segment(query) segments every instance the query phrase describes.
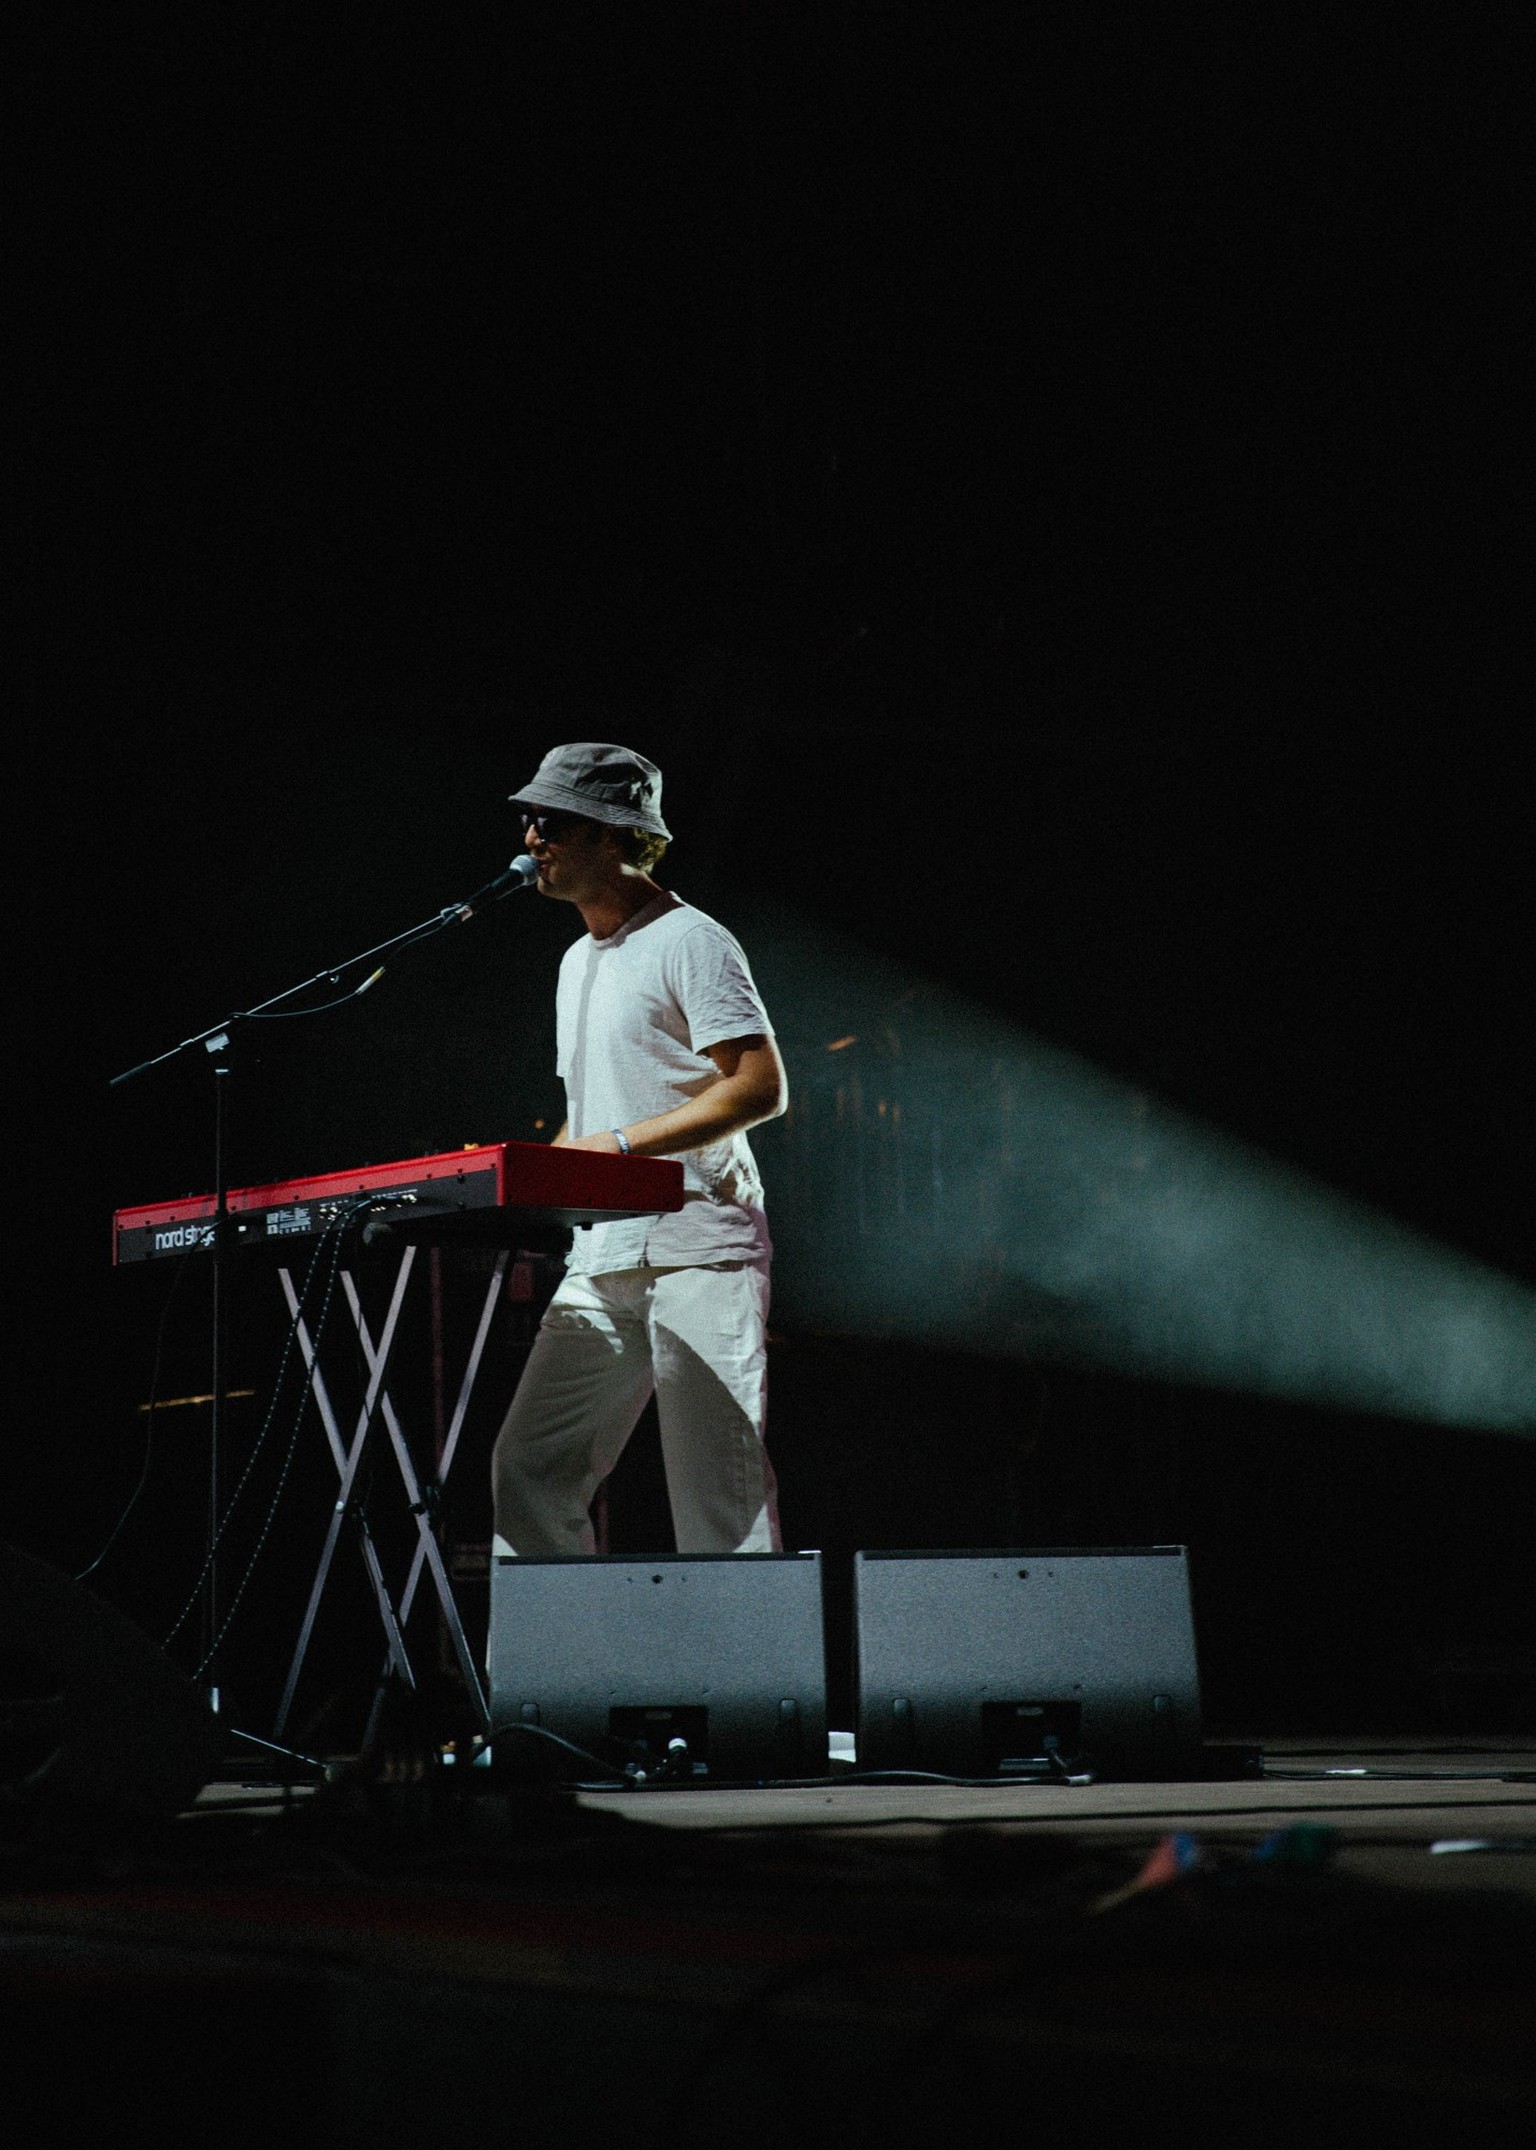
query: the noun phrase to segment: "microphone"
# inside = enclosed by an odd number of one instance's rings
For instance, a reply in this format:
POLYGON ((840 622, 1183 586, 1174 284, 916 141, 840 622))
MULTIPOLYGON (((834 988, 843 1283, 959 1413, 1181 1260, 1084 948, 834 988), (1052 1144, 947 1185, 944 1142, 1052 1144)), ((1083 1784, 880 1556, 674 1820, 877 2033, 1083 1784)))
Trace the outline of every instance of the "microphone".
POLYGON ((525 852, 514 858, 506 869, 482 887, 465 903, 455 907, 457 918, 466 922, 488 904, 519 889, 533 885, 539 869, 532 856, 525 852))

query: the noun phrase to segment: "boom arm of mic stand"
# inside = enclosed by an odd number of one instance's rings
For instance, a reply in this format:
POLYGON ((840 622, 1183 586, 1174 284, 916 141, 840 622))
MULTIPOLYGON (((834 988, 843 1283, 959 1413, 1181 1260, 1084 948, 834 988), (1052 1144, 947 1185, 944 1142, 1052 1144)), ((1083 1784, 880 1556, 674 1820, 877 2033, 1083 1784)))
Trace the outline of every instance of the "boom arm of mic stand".
MULTIPOLYGON (((116 1087, 202 1044, 210 1052, 218 1050, 224 1034, 243 1021, 259 1019, 282 1009, 285 1002, 296 999, 324 981, 336 982, 346 972, 366 962, 434 934, 480 913, 469 904, 452 904, 442 907, 436 914, 375 947, 324 968, 308 978, 250 1009, 235 1011, 170 1048, 110 1078, 110 1086, 116 1087)), ((286 1011, 296 1015, 325 1012, 322 1008, 286 1011)), ((324 1007, 334 1007, 338 1002, 327 1002, 324 1007)))

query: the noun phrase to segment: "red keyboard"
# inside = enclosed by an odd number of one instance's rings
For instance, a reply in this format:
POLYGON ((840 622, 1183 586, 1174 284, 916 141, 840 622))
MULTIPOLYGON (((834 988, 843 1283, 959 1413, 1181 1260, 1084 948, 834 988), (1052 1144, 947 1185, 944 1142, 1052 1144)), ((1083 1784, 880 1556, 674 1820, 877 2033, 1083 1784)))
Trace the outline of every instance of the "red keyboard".
MULTIPOLYGON (((509 1141, 233 1190, 226 1195, 229 1247, 278 1246, 332 1229, 354 1228, 369 1241, 518 1245, 530 1230, 676 1211, 683 1207, 683 1168, 678 1160, 637 1158, 534 1143, 509 1141)), ((119 1264, 212 1249, 216 1198, 204 1195, 122 1209, 114 1213, 113 1261, 119 1264)))

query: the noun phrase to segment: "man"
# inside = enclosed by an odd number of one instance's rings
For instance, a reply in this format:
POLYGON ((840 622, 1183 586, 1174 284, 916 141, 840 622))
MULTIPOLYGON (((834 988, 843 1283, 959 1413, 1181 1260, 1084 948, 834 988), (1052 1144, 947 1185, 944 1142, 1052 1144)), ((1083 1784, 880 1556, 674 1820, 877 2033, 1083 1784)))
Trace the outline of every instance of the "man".
POLYGON ((680 1157, 686 1192, 682 1211, 578 1227, 564 1278, 546 1313, 492 1456, 496 1553, 546 1557, 595 1551, 590 1507, 654 1390, 677 1549, 687 1554, 778 1551, 775 1479, 764 1446, 770 1241, 746 1130, 786 1109, 786 1074, 741 947, 717 922, 661 888, 651 876, 670 838, 660 810, 661 772, 646 758, 614 744, 582 742, 555 747, 513 801, 520 809, 542 896, 574 905, 587 931, 564 955, 557 988, 557 1062, 569 1109, 556 1143, 617 1154, 680 1157))

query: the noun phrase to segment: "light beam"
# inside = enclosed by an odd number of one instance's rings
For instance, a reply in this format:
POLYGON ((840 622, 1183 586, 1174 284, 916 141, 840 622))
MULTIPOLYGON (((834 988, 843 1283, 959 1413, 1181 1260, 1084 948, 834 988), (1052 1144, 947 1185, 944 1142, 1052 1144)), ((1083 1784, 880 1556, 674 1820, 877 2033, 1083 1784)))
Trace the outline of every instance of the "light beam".
POLYGON ((776 1291, 780 1313, 818 1327, 1047 1362, 1103 1365, 1134 1375, 1498 1432, 1536 1434, 1536 1296, 1524 1285, 1174 1109, 938 986, 798 919, 762 910, 739 917, 769 1009, 793 1012, 783 1037, 793 1088, 788 1120, 758 1132, 777 1250, 776 1291))

